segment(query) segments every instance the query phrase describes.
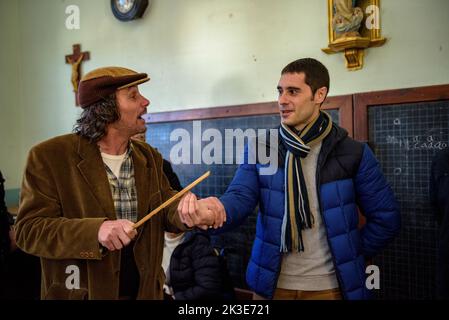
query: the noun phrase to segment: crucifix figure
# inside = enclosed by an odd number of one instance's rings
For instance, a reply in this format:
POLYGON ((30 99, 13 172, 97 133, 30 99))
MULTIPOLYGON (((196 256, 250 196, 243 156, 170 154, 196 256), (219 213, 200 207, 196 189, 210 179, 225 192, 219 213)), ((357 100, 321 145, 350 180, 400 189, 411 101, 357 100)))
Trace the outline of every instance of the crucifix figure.
POLYGON ((90 59, 90 52, 81 52, 81 48, 80 44, 74 44, 73 47, 73 54, 65 56, 65 63, 72 65, 72 71, 71 80, 73 88, 75 95, 76 105, 79 106, 77 94, 78 89, 78 85, 80 78, 81 68, 81 63, 90 59))

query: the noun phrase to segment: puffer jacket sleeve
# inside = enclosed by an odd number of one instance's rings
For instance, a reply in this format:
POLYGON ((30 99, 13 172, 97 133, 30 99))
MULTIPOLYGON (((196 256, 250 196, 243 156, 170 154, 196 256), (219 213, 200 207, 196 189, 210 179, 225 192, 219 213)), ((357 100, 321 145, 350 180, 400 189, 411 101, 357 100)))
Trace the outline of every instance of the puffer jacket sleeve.
POLYGON ((366 222, 361 231, 362 250, 366 257, 373 257, 378 253, 399 233, 401 222, 399 208, 391 188, 382 173, 378 162, 369 147, 365 145, 362 157, 357 174, 354 180, 355 184, 357 203, 362 211, 366 218, 366 222))
POLYGON ((227 220, 223 227, 217 230, 220 232, 229 230, 237 226, 245 220, 245 218, 253 212, 259 200, 259 180, 256 165, 251 163, 251 158, 248 151, 248 146, 245 146, 244 161, 239 167, 231 183, 228 187, 224 195, 219 199, 223 204, 226 211, 227 220))

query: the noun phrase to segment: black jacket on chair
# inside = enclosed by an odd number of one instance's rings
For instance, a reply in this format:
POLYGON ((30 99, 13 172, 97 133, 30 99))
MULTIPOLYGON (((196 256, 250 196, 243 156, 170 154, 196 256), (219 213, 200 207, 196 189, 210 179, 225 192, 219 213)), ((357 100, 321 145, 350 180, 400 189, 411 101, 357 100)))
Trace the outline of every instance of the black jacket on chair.
POLYGON ((187 233, 183 242, 174 249, 170 262, 169 270, 170 274, 170 284, 173 289, 176 300, 214 300, 223 299, 226 293, 224 280, 226 277, 222 271, 219 259, 210 242, 209 234, 200 230, 194 230, 187 233))

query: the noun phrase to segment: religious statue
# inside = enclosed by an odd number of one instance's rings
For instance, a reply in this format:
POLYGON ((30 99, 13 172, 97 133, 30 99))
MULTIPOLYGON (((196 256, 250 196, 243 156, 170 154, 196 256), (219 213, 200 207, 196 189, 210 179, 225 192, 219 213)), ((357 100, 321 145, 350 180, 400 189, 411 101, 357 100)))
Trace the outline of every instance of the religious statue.
POLYGON ((363 66, 364 51, 369 48, 382 46, 387 40, 381 36, 381 30, 379 21, 380 13, 380 0, 327 0, 328 16, 328 22, 327 29, 329 33, 329 40, 328 47, 321 50, 328 54, 344 53, 345 60, 347 69, 352 71, 361 69, 363 66), (365 19, 369 22, 364 27, 365 19))
POLYGON ((347 36, 360 36, 358 30, 359 30, 364 16, 361 8, 355 6, 356 4, 356 0, 333 0, 333 6, 334 14, 332 23, 333 27, 338 37, 347 36))
POLYGON ((79 75, 79 68, 80 64, 83 59, 84 55, 85 54, 81 53, 78 58, 75 62, 69 57, 67 58, 68 62, 72 65, 72 73, 71 80, 73 87, 73 91, 76 93, 78 91, 79 75))

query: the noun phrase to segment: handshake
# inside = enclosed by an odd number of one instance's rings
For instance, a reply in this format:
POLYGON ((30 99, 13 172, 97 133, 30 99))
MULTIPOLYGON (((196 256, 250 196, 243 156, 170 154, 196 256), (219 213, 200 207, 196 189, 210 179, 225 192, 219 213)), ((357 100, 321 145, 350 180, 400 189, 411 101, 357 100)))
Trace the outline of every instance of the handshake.
POLYGON ((177 210, 181 221, 189 227, 198 227, 201 229, 205 230, 209 228, 214 228, 216 229, 223 226, 224 222, 226 222, 226 213, 223 205, 217 197, 210 197, 198 200, 195 194, 190 192, 181 198, 177 210))
MULTIPOLYGON (((181 198, 177 211, 182 222, 189 227, 198 227, 204 230, 212 227, 216 229, 223 226, 226 219, 226 214, 223 204, 215 197, 211 197, 199 200, 193 193, 189 192, 181 198)), ((117 220, 107 220, 103 222, 98 231, 98 240, 101 245, 110 251, 119 250, 130 244, 133 239, 137 236, 137 232, 133 227, 134 223, 125 219, 119 219, 117 220)))

